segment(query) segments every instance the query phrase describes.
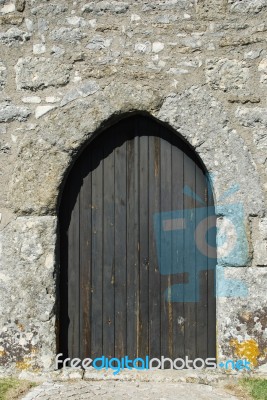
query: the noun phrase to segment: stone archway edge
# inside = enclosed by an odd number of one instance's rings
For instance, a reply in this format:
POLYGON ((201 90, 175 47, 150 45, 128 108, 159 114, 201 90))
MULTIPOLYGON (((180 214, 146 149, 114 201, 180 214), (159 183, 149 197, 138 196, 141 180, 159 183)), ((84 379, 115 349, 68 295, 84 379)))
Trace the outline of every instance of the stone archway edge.
POLYGON ((154 117, 167 124, 181 134, 196 151, 213 177, 215 196, 218 205, 220 197, 235 184, 239 186, 239 190, 231 197, 230 202, 242 202, 247 215, 261 215, 264 211, 263 195, 258 176, 248 151, 243 141, 236 131, 229 125, 227 116, 221 104, 203 87, 194 86, 179 94, 162 94, 140 85, 122 85, 118 86, 114 83, 106 87, 103 91, 99 90, 87 98, 79 98, 60 108, 56 108, 39 120, 36 129, 27 132, 21 144, 13 176, 9 199, 10 208, 18 215, 55 215, 58 203, 58 194, 62 187, 66 172, 72 163, 76 153, 91 139, 96 131, 119 119, 124 114, 135 111, 147 112, 154 117))

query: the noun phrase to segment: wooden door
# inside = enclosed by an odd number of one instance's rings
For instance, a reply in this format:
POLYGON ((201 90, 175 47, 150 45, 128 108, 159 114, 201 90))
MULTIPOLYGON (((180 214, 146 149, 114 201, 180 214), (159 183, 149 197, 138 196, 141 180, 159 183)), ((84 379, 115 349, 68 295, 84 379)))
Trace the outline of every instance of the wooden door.
POLYGON ((179 358, 215 357, 215 325, 214 268, 216 264, 215 237, 215 217, 212 195, 203 169, 194 152, 173 132, 149 117, 140 115, 126 118, 100 134, 83 152, 71 170, 65 186, 60 207, 60 257, 61 263, 60 286, 60 321, 59 350, 65 357, 94 358, 103 355, 107 357, 146 357, 162 357, 179 358))

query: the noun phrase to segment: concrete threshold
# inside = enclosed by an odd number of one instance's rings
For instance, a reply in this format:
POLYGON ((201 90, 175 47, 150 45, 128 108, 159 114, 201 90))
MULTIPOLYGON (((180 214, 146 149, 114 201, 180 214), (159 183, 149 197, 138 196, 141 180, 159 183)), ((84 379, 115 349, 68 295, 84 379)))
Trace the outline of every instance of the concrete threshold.
POLYGON ((216 386, 229 381, 236 381, 242 378, 248 377, 267 378, 267 373, 258 371, 229 371, 207 370, 195 370, 191 369, 177 370, 146 370, 142 371, 130 370, 124 370, 115 375, 113 370, 98 371, 93 368, 91 368, 85 371, 81 369, 64 368, 60 370, 48 372, 33 372, 23 371, 17 376, 18 378, 37 382, 42 382, 55 381, 59 382, 80 380, 89 381, 113 381, 146 382, 161 382, 184 383, 197 383, 216 386))

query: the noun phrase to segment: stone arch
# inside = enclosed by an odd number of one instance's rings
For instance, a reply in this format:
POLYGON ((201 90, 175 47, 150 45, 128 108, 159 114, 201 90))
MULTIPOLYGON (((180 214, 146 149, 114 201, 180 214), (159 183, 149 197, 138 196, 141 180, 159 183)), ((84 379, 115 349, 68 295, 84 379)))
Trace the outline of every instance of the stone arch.
POLYGON ((77 100, 64 107, 56 109, 39 121, 37 130, 28 131, 21 143, 13 177, 9 199, 11 207, 17 215, 56 215, 59 191, 67 171, 83 146, 93 138, 95 134, 111 124, 121 116, 136 111, 149 113, 153 117, 166 124, 180 134, 195 150, 207 168, 210 173, 214 175, 214 193, 219 205, 221 196, 234 183, 239 185, 239 191, 232 196, 231 201, 238 201, 243 203, 247 215, 257 215, 263 213, 263 197, 258 175, 249 152, 242 139, 235 130, 228 125, 228 117, 221 104, 204 87, 193 87, 181 93, 164 95, 137 85, 126 87, 124 97, 127 101, 120 99, 119 89, 114 83, 114 87, 109 87, 87 99, 77 100), (258 194, 255 199, 254 193, 258 194))

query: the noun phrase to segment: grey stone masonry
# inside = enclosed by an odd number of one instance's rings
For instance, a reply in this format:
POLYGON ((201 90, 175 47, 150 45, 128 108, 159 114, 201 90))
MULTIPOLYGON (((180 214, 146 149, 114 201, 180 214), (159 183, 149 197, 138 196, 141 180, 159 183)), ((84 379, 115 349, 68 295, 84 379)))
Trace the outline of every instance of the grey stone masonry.
POLYGON ((0 294, 0 372, 5 374, 26 371, 52 371, 56 352, 58 299, 57 288, 59 271, 57 229, 57 214, 60 197, 67 173, 80 151, 94 136, 112 123, 133 112, 147 113, 177 131, 201 158, 212 178, 219 225, 227 228, 227 214, 234 204, 242 207, 241 229, 244 234, 239 262, 223 256, 218 264, 218 293, 225 293, 217 298, 217 349, 219 358, 248 357, 255 368, 266 367, 267 361, 267 213, 267 0, 151 0, 101 1, 71 0, 0 0, 0 294), (234 296, 235 289, 242 286, 241 282, 247 286, 247 296, 234 296))

